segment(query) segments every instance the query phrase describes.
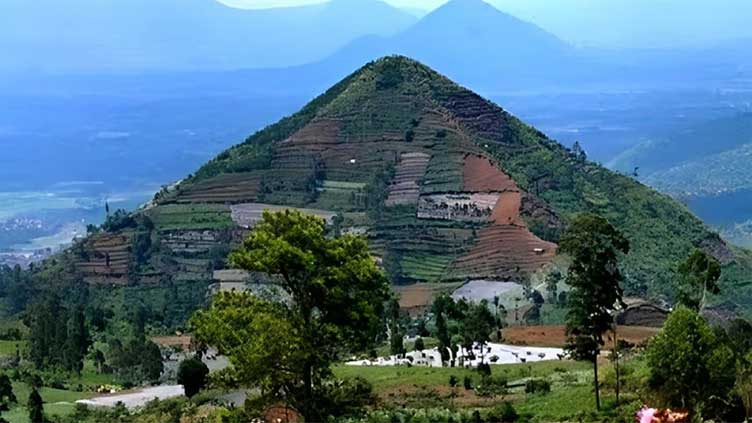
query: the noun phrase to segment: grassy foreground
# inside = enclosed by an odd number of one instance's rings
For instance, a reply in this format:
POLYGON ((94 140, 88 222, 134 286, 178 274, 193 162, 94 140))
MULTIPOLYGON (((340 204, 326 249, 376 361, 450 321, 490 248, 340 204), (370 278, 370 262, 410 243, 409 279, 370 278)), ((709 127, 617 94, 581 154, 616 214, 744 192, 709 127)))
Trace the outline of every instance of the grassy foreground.
POLYGON ((623 367, 621 406, 617 407, 615 400, 613 366, 606 359, 601 362, 600 377, 603 408, 600 413, 595 413, 592 371, 590 363, 567 361, 549 361, 525 364, 492 365, 492 376, 505 378, 510 386, 503 394, 485 395, 477 389, 482 379, 476 370, 461 368, 389 367, 360 367, 339 365, 333 369, 336 377, 361 377, 372 383, 383 408, 468 409, 490 409, 505 401, 511 402, 524 421, 540 423, 559 421, 586 421, 631 422, 639 406, 639 387, 644 380, 645 370, 643 360, 631 359, 623 367), (550 392, 536 393, 525 393, 525 383, 531 379, 544 380, 550 383, 550 392), (472 380, 473 389, 465 389, 463 383, 466 376, 472 380), (455 388, 450 387, 449 380, 453 375, 459 383, 455 388))

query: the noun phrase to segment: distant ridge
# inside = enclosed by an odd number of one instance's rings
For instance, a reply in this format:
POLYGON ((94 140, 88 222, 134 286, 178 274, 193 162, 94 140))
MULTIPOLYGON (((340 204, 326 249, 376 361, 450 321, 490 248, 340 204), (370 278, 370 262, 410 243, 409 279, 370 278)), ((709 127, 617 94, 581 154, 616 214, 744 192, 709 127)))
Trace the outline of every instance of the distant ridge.
POLYGON ((64 2, 40 0, 38 7, 31 7, 28 0, 4 0, 0 17, 0 47, 7 53, 0 58, 0 68, 40 69, 44 71, 67 72, 154 70, 218 70, 279 67, 303 64, 320 60, 360 36, 371 34, 387 36, 400 32, 417 21, 416 17, 379 0, 337 0, 323 4, 284 8, 253 10, 232 8, 214 0, 68 0, 64 2))

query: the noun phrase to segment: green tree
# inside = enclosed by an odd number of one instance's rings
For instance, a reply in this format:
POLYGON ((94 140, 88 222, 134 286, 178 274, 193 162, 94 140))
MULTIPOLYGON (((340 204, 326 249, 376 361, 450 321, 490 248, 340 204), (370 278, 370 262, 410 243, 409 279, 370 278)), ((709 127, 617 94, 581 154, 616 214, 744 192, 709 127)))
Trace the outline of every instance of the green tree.
POLYGON ((366 350, 382 332, 384 305, 390 296, 388 281, 371 256, 365 238, 347 235, 337 238, 327 237, 325 220, 293 211, 276 213, 266 212, 244 243, 242 249, 232 254, 231 263, 240 268, 273 276, 281 290, 289 296, 289 301, 274 303, 242 294, 225 294, 217 296, 208 310, 196 314, 192 320, 197 340, 215 346, 229 356, 241 380, 250 386, 262 387, 266 399, 273 401, 285 400, 301 412, 307 420, 318 421, 326 418, 317 404, 323 391, 323 382, 331 376, 330 364, 344 352, 366 350))
POLYGON ((662 330, 650 343, 647 352, 647 359, 650 370, 650 386, 658 392, 668 406, 685 408, 694 414, 700 413, 710 418, 717 404, 726 400, 736 381, 735 361, 734 354, 728 346, 719 342, 713 331, 701 316, 694 310, 681 306, 670 314, 662 330))
POLYGON ((399 304, 396 299, 392 299, 389 303, 388 311, 389 319, 390 351, 391 355, 400 356, 404 355, 406 352, 404 345, 404 334, 400 325, 400 313, 399 304))
POLYGON ((205 387, 209 370, 207 366, 198 358, 194 356, 194 357, 184 360, 180 363, 177 375, 177 379, 178 383, 184 386, 185 395, 190 398, 199 392, 205 387))
POLYGON ((76 308, 71 311, 63 306, 58 296, 52 295, 28 306, 24 318, 24 322, 29 328, 29 360, 38 368, 44 368, 61 367, 66 370, 79 372, 82 368, 84 358, 90 342, 83 312, 80 308, 76 308))
POLYGON ((149 340, 144 340, 141 347, 140 360, 140 364, 145 380, 152 382, 158 381, 164 369, 163 359, 161 351, 157 344, 149 340))
POLYGON ((489 309, 489 303, 483 299, 479 304, 471 304, 462 324, 465 335, 471 342, 471 347, 473 343, 478 345, 482 351, 481 355, 483 358, 486 343, 490 341, 490 337, 494 330, 496 322, 494 316, 489 309))
POLYGON ((143 337, 131 338, 123 347, 118 340, 114 340, 110 346, 110 363, 121 383, 128 385, 135 385, 144 382, 154 382, 158 381, 163 370, 163 361, 161 351, 158 345, 143 337))
POLYGON ((567 349, 575 359, 590 361, 593 365, 596 409, 600 409, 600 399, 597 358, 604 343, 603 334, 610 329, 613 321, 612 314, 621 301, 623 293, 620 283, 623 279, 618 264, 620 253, 627 254, 629 250, 629 241, 605 219, 596 215, 585 214, 575 218, 561 238, 559 250, 571 258, 567 282, 572 289, 569 298, 569 308, 566 328, 568 337, 567 349))
POLYGON ((435 337, 437 338, 439 345, 439 350, 442 354, 442 360, 445 361, 443 351, 449 350, 451 346, 451 338, 448 329, 445 313, 444 309, 438 309, 435 313, 435 337))
POLYGON ((422 352, 425 348, 425 346, 424 341, 422 337, 419 337, 415 340, 414 345, 414 350, 417 351, 422 352))
POLYGON ((546 291, 548 294, 548 302, 553 305, 556 305, 558 301, 558 286, 562 279, 563 278, 561 273, 558 269, 554 269, 547 275, 545 279, 546 287, 546 291))
POLYGON ((731 322, 726 331, 729 339, 729 344, 740 357, 746 357, 752 349, 752 324, 745 320, 740 318, 737 318, 731 322))
POLYGON ((741 360, 740 359, 735 388, 735 392, 741 400, 744 406, 747 420, 752 419, 752 354, 749 354, 741 360))
POLYGON ((720 289, 718 282, 721 275, 721 267, 718 261, 701 250, 694 250, 686 260, 679 265, 678 272, 679 278, 677 299, 679 303, 694 310, 702 312, 706 305, 708 291, 709 292, 716 295, 720 293, 720 289))
POLYGON ((83 367, 83 362, 89 346, 90 342, 88 331, 86 325, 83 309, 78 308, 71 313, 68 319, 66 332, 67 334, 62 353, 63 355, 62 359, 65 369, 76 372, 79 375, 83 367))
POLYGON ((10 378, 5 373, 0 376, 0 402, 7 407, 9 407, 11 403, 16 403, 17 399, 13 391, 12 384, 10 378))
POLYGON ((27 404, 27 408, 30 422, 33 423, 44 423, 45 421, 43 406, 43 401, 39 393, 36 388, 33 388, 29 396, 27 404))

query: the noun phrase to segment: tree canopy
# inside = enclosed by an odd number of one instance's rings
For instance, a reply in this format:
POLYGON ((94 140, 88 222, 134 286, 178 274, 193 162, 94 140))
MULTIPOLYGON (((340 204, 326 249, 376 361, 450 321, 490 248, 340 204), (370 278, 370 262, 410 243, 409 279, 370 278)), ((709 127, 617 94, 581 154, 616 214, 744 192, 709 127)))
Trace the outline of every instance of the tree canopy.
POLYGON ((229 356, 242 382, 262 389, 268 402, 284 400, 297 409, 309 420, 326 419, 325 411, 317 407, 326 388, 324 382, 331 376, 330 364, 342 354, 366 350, 382 331, 384 305, 390 296, 387 279, 369 253, 366 241, 356 236, 327 237, 325 220, 294 211, 275 213, 266 212, 239 250, 231 255, 231 261, 236 267, 269 275, 288 298, 284 301, 273 302, 255 297, 247 293, 223 293, 218 295, 207 310, 198 312, 191 321, 197 339, 218 349, 229 356))
POLYGON ((697 311, 702 311, 706 304, 708 292, 716 295, 720 293, 720 288, 717 282, 721 276, 721 267, 719 262, 701 250, 695 249, 686 260, 680 264, 678 269, 679 281, 677 299, 679 303, 697 311))
POLYGON ((567 281, 571 288, 567 318, 568 351, 574 358, 593 362, 596 403, 596 407, 600 409, 600 403, 597 372, 597 357, 604 343, 603 334, 612 327, 613 319, 612 315, 621 302, 623 292, 620 284, 624 278, 619 269, 619 255, 629 253, 629 241, 604 218, 596 215, 586 214, 575 218, 561 238, 559 250, 571 258, 567 281))
POLYGON ((197 357, 192 357, 182 361, 179 366, 177 376, 178 383, 184 386, 185 395, 190 398, 197 394, 206 384, 206 379, 209 373, 208 367, 197 357))
POLYGON ((661 331, 651 342, 647 351, 647 357, 650 370, 650 386, 658 391, 668 406, 680 407, 712 418, 713 408, 727 399, 736 379, 734 352, 724 343, 720 341, 711 328, 698 313, 688 308, 681 306, 672 312, 661 331))

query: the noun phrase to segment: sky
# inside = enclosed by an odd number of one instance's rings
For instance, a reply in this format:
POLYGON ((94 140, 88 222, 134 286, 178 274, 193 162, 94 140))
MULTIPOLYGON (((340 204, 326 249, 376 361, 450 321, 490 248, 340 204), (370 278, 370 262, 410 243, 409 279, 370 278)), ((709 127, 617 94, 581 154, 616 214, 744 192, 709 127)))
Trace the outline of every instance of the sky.
MULTIPOLYGON (((229 5, 237 7, 253 8, 288 7, 323 3, 327 0, 219 0, 222 2, 229 5)), ((384 0, 388 3, 397 7, 425 9, 429 10, 439 6, 448 0, 384 0)))

